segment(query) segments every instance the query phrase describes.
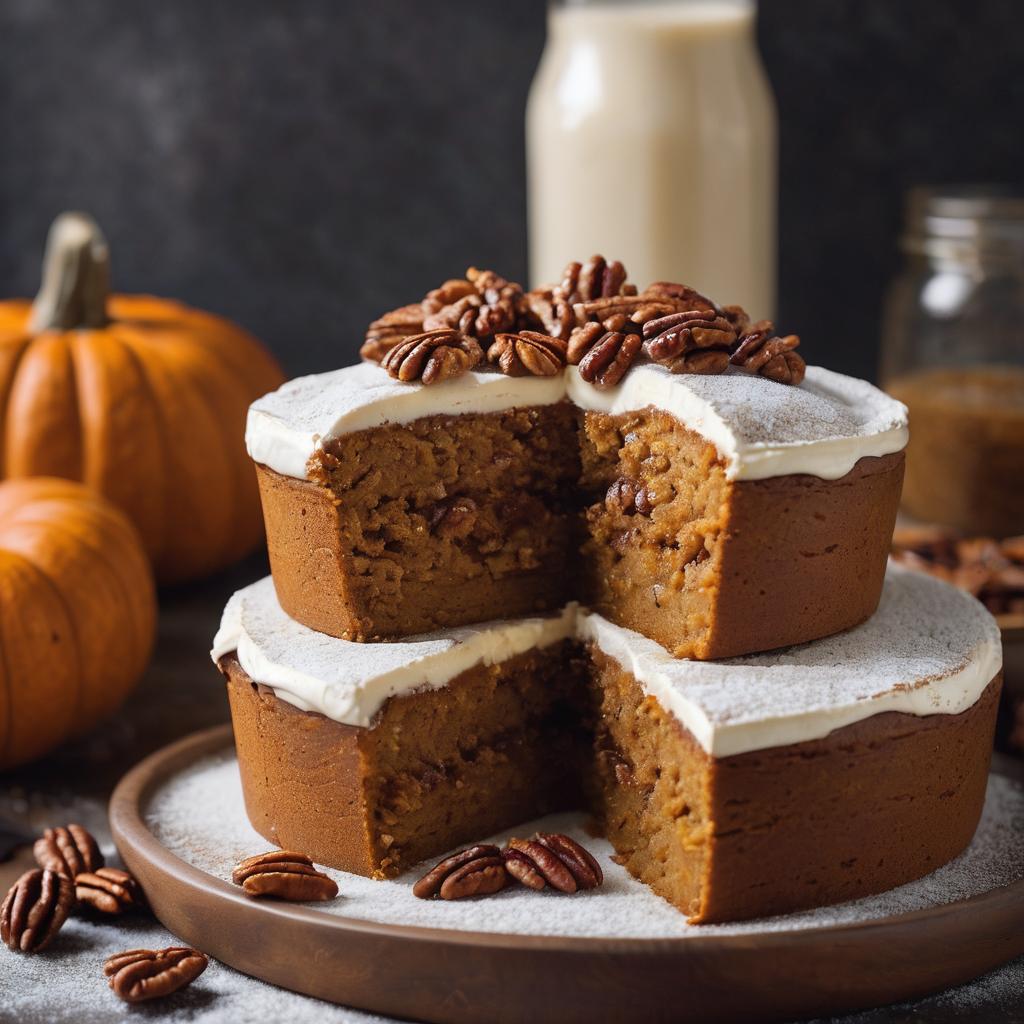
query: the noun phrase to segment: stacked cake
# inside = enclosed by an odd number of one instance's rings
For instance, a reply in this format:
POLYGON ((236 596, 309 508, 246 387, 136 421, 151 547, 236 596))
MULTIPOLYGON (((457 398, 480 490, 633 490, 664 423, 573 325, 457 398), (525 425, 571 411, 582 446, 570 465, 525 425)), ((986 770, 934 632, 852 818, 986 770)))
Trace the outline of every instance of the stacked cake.
MULTIPOLYGON (((246 440, 260 480, 273 576, 236 593, 228 605, 212 653, 227 679, 247 812, 266 838, 335 868, 392 878, 418 862, 549 811, 577 807, 595 814, 627 869, 697 922, 726 921, 814 906, 880 891, 928 873, 969 843, 983 804, 1000 678, 999 631, 982 606, 944 583, 885 565, 902 480, 906 409, 869 385, 816 367, 767 376, 749 359, 751 328, 726 306, 702 351, 725 353, 712 364, 653 359, 668 329, 635 298, 616 293, 647 353, 609 381, 571 353, 581 332, 621 354, 634 337, 613 318, 593 330, 585 304, 575 304, 564 334, 498 333, 483 347, 481 292, 470 312, 433 331, 407 306, 373 362, 293 381, 251 406, 246 440), (393 355, 435 355, 442 373, 410 375, 393 355), (497 360, 520 344, 538 346, 550 359, 497 360)), ((761 330, 779 360, 794 346, 761 330)))

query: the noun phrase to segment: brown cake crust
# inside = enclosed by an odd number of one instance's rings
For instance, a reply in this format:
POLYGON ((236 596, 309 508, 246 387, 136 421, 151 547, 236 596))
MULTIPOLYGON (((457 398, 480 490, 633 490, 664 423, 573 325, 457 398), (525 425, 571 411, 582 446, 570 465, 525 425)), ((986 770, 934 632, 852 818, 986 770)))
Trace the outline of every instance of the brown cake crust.
POLYGON ((938 868, 969 845, 983 806, 1001 678, 997 675, 970 709, 958 715, 879 714, 815 740, 715 759, 614 660, 592 649, 588 684, 573 644, 566 643, 512 658, 501 666, 471 668, 443 688, 391 699, 368 730, 298 710, 249 678, 232 654, 219 662, 226 675, 247 812, 254 827, 272 843, 306 852, 314 861, 367 876, 392 877, 415 863, 555 809, 588 805, 600 819, 624 866, 697 923, 739 920, 838 902, 893 888, 938 868), (571 726, 585 723, 591 739, 571 726))

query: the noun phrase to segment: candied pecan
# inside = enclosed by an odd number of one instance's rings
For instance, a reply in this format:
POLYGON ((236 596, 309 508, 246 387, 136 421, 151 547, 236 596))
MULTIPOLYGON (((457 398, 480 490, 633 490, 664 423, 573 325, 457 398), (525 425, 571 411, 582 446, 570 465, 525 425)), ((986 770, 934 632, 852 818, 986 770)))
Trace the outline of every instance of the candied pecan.
POLYGON ((563 276, 557 290, 571 303, 586 302, 605 297, 636 293, 636 288, 626 284, 627 273, 621 261, 608 262, 602 255, 594 255, 585 264, 575 261, 570 262, 563 272, 563 276))
POLYGON ((473 499, 466 497, 458 497, 436 504, 430 516, 430 529, 441 537, 452 539, 460 539, 470 535, 477 520, 477 506, 473 499))
POLYGON ((674 300, 655 300, 638 296, 621 295, 573 304, 573 314, 577 324, 583 324, 589 321, 603 322, 610 318, 620 314, 632 318, 635 322, 640 323, 658 316, 677 311, 682 307, 674 300))
POLYGON ((522 288, 493 271, 471 267, 466 271, 465 286, 459 285, 457 281, 449 281, 436 292, 428 295, 429 304, 433 307, 441 298, 448 297, 453 300, 437 309, 432 309, 424 319, 423 329, 428 331, 441 328, 453 328, 465 335, 484 340, 489 339, 498 333, 514 330, 527 307, 522 288))
POLYGON ((404 382, 414 382, 419 380, 427 386, 458 376, 477 365, 484 356, 477 340, 466 336, 453 329, 439 329, 415 335, 404 339, 386 354, 382 362, 383 368, 393 377, 404 382))
POLYGON ((0 938, 12 951, 37 952, 49 945, 65 921, 74 901, 73 883, 69 877, 50 869, 37 868, 27 871, 18 878, 10 889, 0 909, 0 938))
POLYGON ((727 353, 724 365, 728 365, 728 351, 735 341, 735 333, 729 322, 723 317, 700 310, 691 310, 672 314, 648 321, 643 326, 646 352, 653 361, 667 363, 686 353, 699 349, 719 349, 727 353))
POLYGON ((795 335, 776 337, 774 325, 771 320, 762 320, 751 325, 747 333, 741 337, 730 361, 748 372, 757 374, 781 383, 797 385, 804 379, 806 365, 801 356, 793 350, 799 345, 799 337, 795 335))
POLYGON ((70 824, 66 826, 46 829, 41 837, 35 841, 33 848, 34 858, 40 867, 54 871, 71 879, 81 872, 93 871, 103 866, 105 862, 96 840, 82 825, 70 824))
POLYGON ((555 376, 566 364, 567 342, 535 331, 524 330, 515 334, 505 333, 499 334, 488 350, 487 357, 490 362, 497 362, 503 374, 510 376, 555 376))
POLYGON ((508 879, 500 849, 494 846, 484 844, 471 847, 442 860, 413 885, 413 895, 425 900, 437 896, 446 900, 455 900, 474 896, 494 894, 504 888, 508 879))
POLYGON ((255 897, 272 897, 296 902, 319 901, 333 899, 338 895, 338 886, 327 875, 315 868, 309 856, 294 851, 278 850, 251 857, 240 862, 233 870, 232 881, 241 886, 247 895, 255 897))
POLYGON ((612 388, 620 382, 641 351, 642 340, 639 334, 625 334, 613 331, 606 332, 599 324, 601 333, 578 361, 580 377, 600 389, 612 388))
POLYGON ((576 322, 572 304, 557 289, 542 288, 530 291, 525 297, 525 325, 541 327, 550 336, 566 341, 576 322))
POLYGON ((360 353, 363 359, 379 363, 387 353, 404 338, 423 332, 424 310, 422 304, 417 303, 404 306, 386 313, 369 325, 360 353))
POLYGON ((740 305, 728 305, 721 307, 718 311, 719 315, 723 316, 731 325, 738 339, 749 331, 751 322, 749 317, 745 310, 740 305))
POLYGON ((710 375, 717 375, 725 372, 728 367, 730 357, 727 349, 698 349, 686 353, 663 363, 672 373, 683 374, 710 375))
POLYGON ((169 947, 161 950, 135 949, 116 954, 108 958, 104 965, 104 972, 114 993, 125 1002, 136 1003, 169 995, 187 986, 202 974, 208 964, 208 956, 190 947, 169 947))
POLYGON ((578 842, 563 834, 538 833, 531 839, 511 838, 503 852, 508 873, 528 887, 539 890, 547 885, 566 894, 597 887, 603 882, 603 873, 597 861, 578 842))
POLYGON ((422 307, 425 314, 435 313, 469 295, 477 293, 473 283, 465 278, 448 279, 439 287, 428 292, 422 303, 422 307))
POLYGON ((717 308, 712 301, 689 286, 665 281, 659 281, 651 284, 643 291, 642 296, 652 299, 671 299, 681 303, 688 309, 692 310, 697 309, 709 312, 717 312, 717 308))
POLYGON ((140 887, 137 882, 128 872, 108 867, 102 867, 93 872, 86 872, 76 875, 74 882, 76 898, 80 904, 84 904, 99 912, 107 914, 117 914, 143 906, 145 901, 140 887))

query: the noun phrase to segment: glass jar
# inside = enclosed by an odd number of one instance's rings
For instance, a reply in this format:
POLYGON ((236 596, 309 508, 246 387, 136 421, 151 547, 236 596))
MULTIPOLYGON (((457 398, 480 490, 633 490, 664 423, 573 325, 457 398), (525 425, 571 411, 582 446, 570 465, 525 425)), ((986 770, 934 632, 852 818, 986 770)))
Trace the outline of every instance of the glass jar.
POLYGON ((527 113, 528 193, 531 279, 534 285, 559 280, 565 263, 597 253, 623 261, 637 285, 665 279, 687 283, 723 303, 740 303, 756 318, 772 316, 775 300, 776 250, 776 119, 774 103, 755 42, 756 0, 557 0, 549 7, 547 44, 531 89, 527 113))
POLYGON ((883 386, 910 408, 910 437, 903 497, 904 509, 914 517, 952 527, 969 534, 1002 537, 1024 533, 1024 198, 987 187, 951 189, 915 189, 908 198, 906 231, 902 241, 907 264, 890 289, 884 313, 881 375, 883 386))

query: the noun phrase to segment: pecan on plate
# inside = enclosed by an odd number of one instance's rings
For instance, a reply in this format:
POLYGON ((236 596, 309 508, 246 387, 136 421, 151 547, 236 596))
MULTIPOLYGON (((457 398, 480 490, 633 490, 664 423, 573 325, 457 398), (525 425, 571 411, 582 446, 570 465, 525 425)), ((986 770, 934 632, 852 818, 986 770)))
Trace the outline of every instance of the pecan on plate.
POLYGON ((597 861, 584 847, 567 835, 559 834, 538 833, 531 839, 510 838, 503 853, 506 868, 510 875, 528 887, 539 890, 548 886, 567 894, 598 887, 603 883, 603 873, 597 861))
POLYGON ((651 360, 666 366, 674 373, 723 373, 729 364, 729 354, 736 337, 733 327, 725 317, 712 312, 691 309, 650 320, 644 324, 645 349, 651 360))
POLYGON ((483 352, 475 339, 449 327, 425 332, 404 339, 388 352, 382 361, 382 367, 394 378, 407 383, 420 381, 425 385, 436 384, 458 376, 477 365, 483 359, 483 352))
POLYGON ((82 825, 70 824, 66 826, 46 829, 43 834, 33 845, 33 855, 39 866, 56 872, 72 879, 79 873, 94 871, 103 866, 105 862, 96 840, 82 825))
POLYGON ((242 860, 233 870, 232 881, 241 886, 246 894, 253 897, 268 897, 297 902, 321 901, 335 898, 338 894, 338 888, 335 882, 316 868, 308 856, 294 851, 276 850, 242 860))
POLYGON ((596 254, 585 263, 573 261, 568 264, 563 272, 563 277, 557 289, 570 303, 587 302, 597 299, 620 295, 636 295, 636 288, 626 283, 627 273, 622 263, 618 260, 609 262, 602 255, 596 254))
POLYGON ((496 363, 503 374, 514 377, 529 376, 555 376, 566 364, 567 342, 535 331, 523 330, 516 333, 500 333, 487 351, 488 362, 496 363))
POLYGON ((74 901, 73 884, 70 878, 50 869, 35 868, 25 872, 13 884, 0 908, 0 939, 13 951, 32 953, 42 950, 51 942, 66 920, 74 901))
POLYGON ((504 888, 508 879, 501 852, 496 846, 483 844, 470 847, 444 859, 414 884, 413 893, 417 898, 428 899, 438 896, 445 900, 455 900, 469 897, 490 895, 504 888))
POLYGON ((424 310, 422 304, 418 303, 404 306, 386 313, 369 325, 360 353, 361 357, 366 360, 379 363, 390 350, 406 337, 423 332, 424 310))
POLYGON ((80 904, 85 905, 101 913, 113 915, 144 906, 145 902, 141 889, 133 876, 123 870, 107 867, 102 867, 93 872, 86 872, 76 875, 74 881, 76 899, 80 904))
POLYGON ((570 339, 567 355, 569 363, 578 365, 581 378, 599 389, 605 389, 617 385, 622 379, 640 353, 642 346, 640 334, 609 331, 600 323, 587 323, 575 329, 570 339))
POLYGON ((208 964, 208 956, 190 947, 170 947, 160 950, 135 949, 116 954, 107 959, 104 965, 104 972, 114 993, 125 1002, 136 1003, 169 995, 187 986, 203 973, 208 964))
POLYGON ((794 351, 799 344, 799 336, 793 335, 782 337, 776 336, 773 321, 761 320, 751 325, 748 330, 740 339, 731 359, 732 363, 747 371, 784 384, 799 385, 804 378, 806 365, 801 356, 794 351))

